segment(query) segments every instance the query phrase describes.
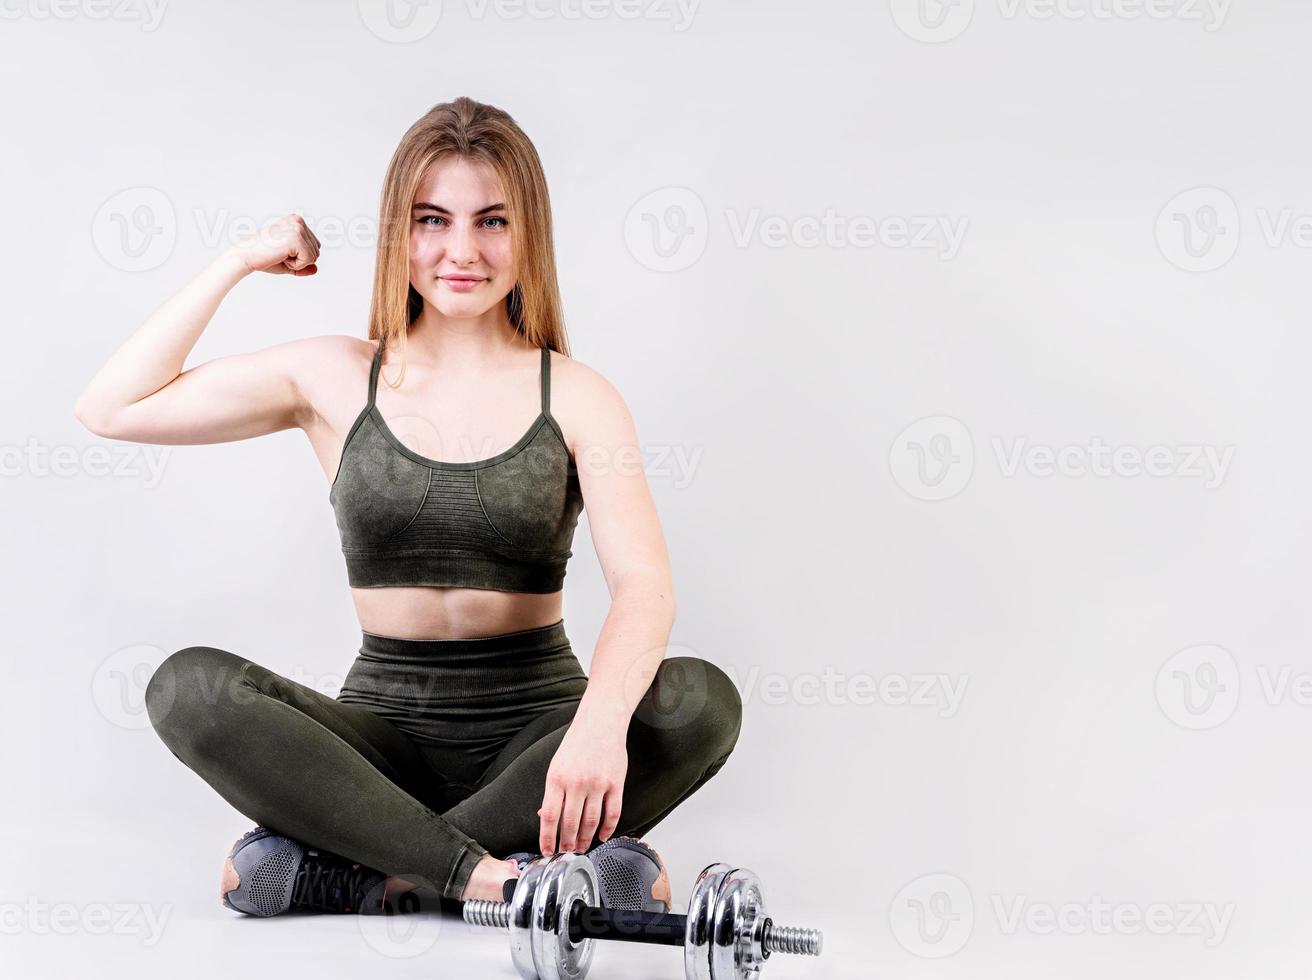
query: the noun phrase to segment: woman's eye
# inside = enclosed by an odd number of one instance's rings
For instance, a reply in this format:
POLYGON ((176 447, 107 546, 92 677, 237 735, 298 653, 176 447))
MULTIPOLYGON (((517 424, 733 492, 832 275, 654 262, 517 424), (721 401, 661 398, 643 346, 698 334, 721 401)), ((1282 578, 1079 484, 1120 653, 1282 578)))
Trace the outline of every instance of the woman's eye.
MULTIPOLYGON (((446 219, 441 216, 432 214, 421 216, 416 219, 417 223, 423 224, 432 227, 437 227, 436 222, 440 222, 445 223, 446 219)), ((501 223, 492 227, 504 227, 508 226, 508 221, 504 217, 496 216, 492 216, 484 219, 484 227, 488 221, 501 223)))

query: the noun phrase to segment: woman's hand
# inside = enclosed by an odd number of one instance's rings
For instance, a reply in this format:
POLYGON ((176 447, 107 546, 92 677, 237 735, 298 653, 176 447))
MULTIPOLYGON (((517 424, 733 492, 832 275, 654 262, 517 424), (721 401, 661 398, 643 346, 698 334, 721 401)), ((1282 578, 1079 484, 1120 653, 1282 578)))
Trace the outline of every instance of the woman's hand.
POLYGON ((292 214, 268 222, 252 236, 238 242, 231 251, 239 255, 248 270, 299 276, 314 275, 317 271, 316 260, 320 253, 321 243, 298 214, 292 214))
POLYGON ((558 828, 561 851, 585 852, 599 827, 599 840, 605 841, 615 832, 621 811, 623 790, 628 763, 624 732, 608 726, 594 726, 577 718, 569 728, 549 767, 540 815, 540 852, 548 856, 554 853, 558 828))

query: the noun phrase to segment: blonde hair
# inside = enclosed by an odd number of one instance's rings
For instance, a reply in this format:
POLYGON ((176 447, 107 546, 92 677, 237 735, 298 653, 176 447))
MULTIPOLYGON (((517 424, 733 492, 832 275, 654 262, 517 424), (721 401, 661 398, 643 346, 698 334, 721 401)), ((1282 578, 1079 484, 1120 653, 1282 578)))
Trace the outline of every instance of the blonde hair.
POLYGON ((381 194, 378 244, 368 330, 369 340, 382 340, 386 349, 398 340, 402 355, 401 383, 405 370, 404 350, 409 328, 422 311, 423 300, 409 280, 409 243, 412 203, 428 167, 451 156, 488 164, 501 180, 514 253, 519 279, 505 301, 510 322, 531 344, 569 354, 556 271, 549 195, 540 159, 531 141, 506 111, 463 96, 434 106, 406 130, 388 165, 381 194))

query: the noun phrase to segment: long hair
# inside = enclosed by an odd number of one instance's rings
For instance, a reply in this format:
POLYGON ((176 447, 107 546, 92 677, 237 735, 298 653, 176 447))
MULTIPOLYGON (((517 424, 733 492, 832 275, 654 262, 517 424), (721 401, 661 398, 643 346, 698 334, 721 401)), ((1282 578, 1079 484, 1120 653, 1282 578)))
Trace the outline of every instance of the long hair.
POLYGON ((518 269, 518 281, 505 300, 510 322, 531 344, 569 354, 556 271, 549 194, 537 149, 507 112, 463 96, 434 106, 406 130, 386 170, 381 199, 378 243, 368 331, 369 340, 382 339, 386 348, 398 343, 403 355, 400 383, 405 371, 404 350, 409 327, 422 312, 423 299, 409 281, 409 241, 412 203, 426 170, 436 162, 453 156, 488 164, 498 176, 504 190, 513 251, 518 269))

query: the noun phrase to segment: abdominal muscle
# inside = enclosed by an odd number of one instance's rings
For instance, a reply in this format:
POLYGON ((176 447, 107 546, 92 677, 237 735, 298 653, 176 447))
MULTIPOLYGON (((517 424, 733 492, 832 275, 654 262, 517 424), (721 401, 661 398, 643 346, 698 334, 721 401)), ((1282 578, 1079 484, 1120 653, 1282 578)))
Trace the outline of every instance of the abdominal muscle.
POLYGON ((375 588, 352 588, 351 592, 362 630, 376 635, 406 639, 460 639, 492 636, 552 625, 562 618, 562 592, 540 594, 451 587, 407 587, 390 586, 375 588))

